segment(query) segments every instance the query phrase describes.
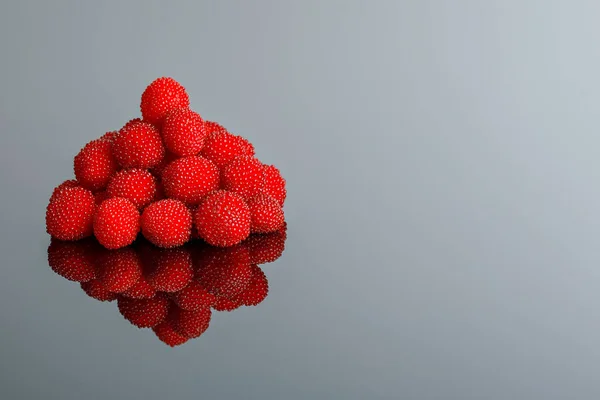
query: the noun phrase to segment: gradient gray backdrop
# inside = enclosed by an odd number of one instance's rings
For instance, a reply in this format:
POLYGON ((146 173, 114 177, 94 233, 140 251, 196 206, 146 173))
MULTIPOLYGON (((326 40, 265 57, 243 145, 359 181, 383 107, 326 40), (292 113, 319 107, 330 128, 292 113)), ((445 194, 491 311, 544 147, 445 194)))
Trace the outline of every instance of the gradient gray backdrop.
POLYGON ((4 1, 0 4, 0 330, 0 398, 5 399, 478 399, 600 399, 600 38, 598 1, 507 0, 317 1, 4 1), (265 267, 272 291, 261 307, 216 314, 206 335, 174 350, 160 343, 150 331, 140 331, 124 321, 114 305, 95 302, 47 268, 44 211, 51 188, 72 175, 72 158, 86 142, 138 115, 139 96, 149 82, 162 75, 173 76, 187 87, 195 110, 253 141, 260 159, 279 166, 288 181, 287 216, 290 228, 286 254, 276 263, 265 267))

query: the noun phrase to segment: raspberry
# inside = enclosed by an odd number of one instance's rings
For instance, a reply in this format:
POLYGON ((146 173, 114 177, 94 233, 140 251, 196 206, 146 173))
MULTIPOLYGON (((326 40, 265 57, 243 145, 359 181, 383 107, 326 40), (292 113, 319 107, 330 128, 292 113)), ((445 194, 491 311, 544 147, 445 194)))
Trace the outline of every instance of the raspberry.
POLYGON ((178 246, 182 245, 188 241, 190 237, 192 224, 192 217, 190 212, 186 206, 181 202, 173 199, 164 199, 151 204, 147 207, 142 214, 141 221, 142 232, 145 238, 157 246, 165 248, 178 246))
POLYGON ((206 134, 209 135, 214 133, 215 132, 226 132, 226 129, 221 125, 215 122, 211 121, 207 121, 205 120, 204 122, 206 134))
POLYGON ((217 297, 217 299, 213 306, 213 309, 217 311, 232 311, 240 307, 241 307, 242 304, 238 302, 233 301, 224 297, 217 297))
POLYGON ((74 157, 74 170, 75 176, 80 185, 90 190, 95 191, 104 189, 108 183, 111 177, 118 170, 118 164, 112 152, 112 146, 109 140, 98 139, 87 143, 79 153, 74 157))
POLYGON ((263 165, 256 158, 249 156, 238 156, 223 168, 221 172, 221 182, 223 189, 234 192, 247 199, 259 193, 264 185, 264 172, 263 165))
POLYGON ((286 181, 281 175, 280 171, 276 167, 272 165, 264 165, 264 174, 265 180, 261 192, 269 195, 274 198, 283 206, 287 195, 286 188, 286 181))
POLYGON ((248 237, 250 233, 250 211, 247 205, 241 197, 234 193, 221 190, 208 195, 200 205, 195 216, 195 221, 200 237, 213 246, 227 247, 239 243, 248 237))
POLYGON ((173 301, 183 310, 195 311, 204 308, 210 307, 216 300, 215 296, 207 291, 201 284, 193 280, 192 282, 173 296, 173 301))
POLYGON ((79 282, 86 282, 96 278, 96 271, 95 260, 96 256, 94 242, 87 239, 76 242, 66 242, 52 239, 50 244, 47 250, 48 254, 48 263, 54 272, 68 280, 79 282))
POLYGON ((54 187, 53 192, 50 198, 51 202, 56 196, 58 192, 59 192, 63 189, 68 188, 78 187, 79 185, 77 181, 75 180, 66 180, 63 182, 55 188, 54 187))
POLYGON ((120 165, 124 168, 151 168, 159 164, 165 155, 165 150, 158 130, 153 125, 143 122, 137 122, 121 129, 117 137, 113 140, 112 145, 113 154, 120 165))
POLYGON ((112 132, 107 132, 102 136, 101 136, 99 140, 107 141, 111 143, 118 134, 118 132, 116 131, 110 131, 112 132))
POLYGON ((115 293, 111 292, 107 290, 101 282, 97 279, 94 279, 87 282, 82 282, 81 285, 82 290, 90 297, 102 302, 110 302, 115 300, 119 296, 115 293))
POLYGON ((176 155, 182 157, 194 155, 198 154, 202 148, 206 134, 203 120, 199 114, 187 108, 181 108, 170 111, 165 118, 162 127, 162 135, 166 148, 176 155))
POLYGON ((278 201, 271 197, 265 194, 260 193, 246 201, 251 213, 251 233, 268 233, 277 231, 283 226, 284 220, 284 213, 278 201))
POLYGON ((175 108, 185 108, 189 107, 189 97, 184 87, 172 78, 167 77, 163 77, 155 80, 146 88, 141 97, 141 103, 140 107, 143 119, 153 124, 160 124, 168 112, 175 108))
POLYGON ((177 307, 173 307, 169 313, 168 320, 174 331, 183 336, 189 338, 195 338, 200 336, 209 326, 211 318, 211 312, 210 308, 205 308, 195 311, 191 311, 183 310, 177 307))
POLYGON ((134 286, 140 277, 142 272, 141 263, 139 256, 131 247, 112 251, 105 251, 98 259, 98 278, 102 283, 106 290, 116 293, 122 293, 128 290, 134 286))
POLYGON ((106 190, 102 190, 95 193, 94 194, 95 200, 95 204, 98 206, 100 206, 104 200, 108 199, 110 197, 109 196, 106 190))
POLYGON ((162 179, 162 174, 165 168, 173 161, 174 161, 179 158, 178 156, 167 150, 165 151, 165 155, 164 157, 159 164, 150 169, 150 171, 153 175, 159 179, 162 179))
POLYGON ((169 249, 160 251, 153 263, 153 268, 147 273, 146 278, 151 286, 156 290, 170 293, 179 291, 188 285, 192 280, 194 273, 192 266, 192 261, 190 253, 185 249, 180 248, 176 249, 169 249))
MULTIPOLYGON (((131 127, 131 126, 141 122, 145 122, 140 118, 135 118, 130 120, 120 129, 123 129, 131 127)), ((116 135, 112 138, 116 137, 116 135)))
POLYGON ((156 194, 156 180, 152 174, 146 170, 138 169, 127 169, 117 172, 111 179, 107 188, 107 193, 110 198, 115 197, 121 197, 130 200, 138 209, 142 209, 154 199, 156 194))
POLYGON ((107 249, 118 249, 130 245, 135 240, 140 228, 140 217, 139 212, 135 205, 130 201, 126 199, 118 197, 114 197, 106 200, 99 206, 93 221, 93 231, 98 241, 107 249))
POLYGON ((169 322, 163 320, 163 322, 152 328, 157 337, 163 342, 168 345, 172 347, 178 346, 188 341, 189 339, 179 334, 174 330, 169 322))
POLYGON ((151 298, 156 295, 156 291, 148 282, 142 275, 135 284, 130 288, 126 291, 122 293, 122 295, 129 298, 138 299, 142 299, 151 298))
POLYGON ((285 234, 279 231, 268 234, 261 235, 253 234, 245 241, 242 243, 249 249, 251 263, 256 264, 262 264, 276 261, 283 254, 285 247, 285 234))
POLYGON ((256 265, 251 265, 252 277, 248 286, 242 293, 233 298, 233 303, 239 303, 246 306, 255 306, 261 303, 268 295, 268 281, 263 271, 256 265))
POLYGON ((196 273, 196 280, 210 293, 214 295, 233 299, 247 288, 250 283, 252 275, 252 271, 250 267, 250 257, 247 249, 243 245, 224 249, 214 248, 204 254, 204 261, 196 273))
POLYGON ((96 208, 94 196, 90 191, 80 187, 64 187, 54 194, 49 203, 46 210, 46 229, 49 234, 56 239, 69 241, 81 239, 92 235, 93 231, 93 221, 96 208))
POLYGON ((206 137, 204 145, 201 152, 201 155, 213 162, 218 168, 221 168, 230 162, 236 157, 241 155, 254 156, 255 152, 253 146, 245 139, 240 136, 236 136, 228 132, 224 130, 217 130, 206 137))
POLYGON ((166 318, 169 308, 169 300, 165 297, 161 295, 158 295, 149 299, 133 299, 121 296, 118 298, 117 303, 119 311, 124 317, 126 319, 134 325, 140 328, 150 328, 158 325, 166 318))
POLYGON ((219 188, 219 172, 216 166, 211 162, 203 157, 195 156, 189 156, 171 162, 164 170, 162 174, 162 178, 166 195, 171 198, 179 200, 189 205, 197 205, 209 193, 219 188))

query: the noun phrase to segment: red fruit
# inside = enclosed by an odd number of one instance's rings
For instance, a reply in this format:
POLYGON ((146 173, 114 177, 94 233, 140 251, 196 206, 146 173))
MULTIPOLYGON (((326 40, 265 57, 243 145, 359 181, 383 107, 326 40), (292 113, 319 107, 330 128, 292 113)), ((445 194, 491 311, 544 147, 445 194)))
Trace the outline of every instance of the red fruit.
POLYGON ((122 293, 122 295, 129 298, 138 299, 145 299, 154 297, 156 295, 156 291, 148 282, 142 275, 135 284, 130 288, 126 291, 122 293))
POLYGON ((106 289, 99 279, 95 279, 90 281, 81 283, 81 287, 86 294, 91 297, 99 301, 104 302, 110 302, 115 300, 119 296, 115 293, 111 292, 106 289))
POLYGON ((134 325, 140 328, 150 328, 156 326, 166 319, 169 308, 169 300, 165 297, 161 295, 158 295, 149 299, 133 299, 121 296, 118 298, 117 303, 119 311, 125 318, 134 325))
POLYGON ((78 182, 81 186, 93 191, 104 189, 108 183, 111 177, 118 170, 118 164, 112 152, 111 142, 103 138, 87 143, 74 159, 74 172, 78 182))
POLYGON ((196 155, 199 153, 203 146, 206 134, 203 120, 199 114, 187 108, 181 108, 170 111, 166 116, 162 125, 162 135, 164 142, 166 148, 176 155, 182 157, 196 155))
POLYGON ((166 195, 171 198, 179 200, 189 205, 198 205, 206 195, 215 190, 219 189, 219 172, 216 166, 211 162, 203 157, 195 156, 188 156, 190 157, 181 158, 170 163, 164 170, 162 174, 162 179, 166 195))
POLYGON ((223 168, 221 172, 221 182, 223 189, 234 192, 247 199, 259 193, 264 185, 264 172, 263 165, 255 158, 251 156, 238 156, 225 166, 223 168))
POLYGON ((277 231, 283 226, 284 220, 284 213, 278 201, 271 197, 265 194, 259 193, 247 201, 251 216, 251 233, 268 233, 277 231))
POLYGON ((213 306, 213 309, 217 311, 232 311, 240 307, 241 307, 242 304, 238 302, 233 301, 224 297, 217 297, 217 299, 213 306))
POLYGON ((213 294, 209 293, 201 284, 193 280, 192 282, 173 296, 173 300, 182 310, 195 311, 204 308, 208 308, 215 302, 216 298, 213 294))
POLYGON ((221 190, 212 193, 205 198, 198 208, 195 217, 195 221, 200 237, 213 246, 227 247, 239 243, 248 237, 250 233, 250 211, 244 200, 238 195, 234 193, 221 190))
POLYGON ((97 192, 94 194, 95 200, 95 202, 97 206, 101 206, 99 205, 105 200, 109 198, 108 194, 106 190, 101 191, 97 192))
POLYGON ((100 255, 97 261, 98 269, 98 278, 106 289, 115 293, 122 293, 133 287, 140 278, 142 271, 140 258, 136 252, 131 248, 125 248, 114 251, 106 251, 100 255))
POLYGON ((188 338, 181 335, 176 332, 168 321, 163 321, 163 322, 152 328, 157 337, 163 342, 168 345, 172 347, 178 346, 188 341, 188 338))
POLYGON ((107 132, 102 136, 101 136, 99 140, 107 141, 111 143, 118 134, 118 132, 116 131, 110 131, 112 132, 107 132))
POLYGON ((221 125, 215 122, 205 120, 204 122, 206 134, 208 135, 212 134, 216 132, 226 132, 226 129, 221 125))
POLYGON ((230 162, 236 157, 241 155, 254 156, 255 152, 253 146, 245 139, 240 136, 236 136, 224 130, 217 130, 206 137, 204 145, 201 152, 201 155, 213 162, 218 168, 221 168, 230 162))
POLYGON ((235 247, 223 249, 215 248, 209 249, 204 253, 202 261, 198 260, 196 265, 201 264, 196 274, 196 281, 202 285, 206 290, 213 295, 233 299, 247 289, 251 279, 252 273, 249 254, 247 249, 243 246, 235 246, 235 247))
POLYGON ((156 258, 153 263, 153 268, 147 273, 146 278, 148 282, 155 290, 171 293, 179 291, 188 285, 192 280, 194 273, 192 266, 192 259, 190 254, 186 249, 178 248, 176 249, 168 249, 159 251, 156 258))
POLYGON ((173 307, 169 313, 168 320, 174 331, 183 336, 189 338, 194 338, 198 337, 203 333, 204 333, 209 326, 211 318, 211 312, 210 308, 205 308, 195 311, 191 311, 183 310, 177 307, 173 307))
POLYGON ((95 253, 94 242, 87 240, 76 242, 63 242, 52 238, 48 251, 48 261, 49 265, 55 273, 69 280, 79 282, 86 282, 96 278, 95 253))
POLYGON ((173 199, 164 199, 151 204, 147 207, 142 214, 141 221, 142 232, 145 238, 157 246, 165 248, 174 247, 182 245, 188 241, 190 237, 192 224, 192 217, 190 212, 186 206, 181 202, 173 199))
POLYGON ((276 261, 282 255, 285 248, 285 234, 279 231, 268 234, 260 235, 255 234, 250 236, 243 244, 248 248, 250 255, 251 264, 262 264, 276 261))
POLYGON ((233 300, 234 303, 239 303, 246 306, 255 306, 261 303, 268 295, 268 281, 263 271, 256 265, 251 265, 252 277, 248 286, 243 292, 236 296, 233 300))
MULTIPOLYGON (((135 118, 130 120, 121 128, 123 129, 131 127, 131 126, 141 122, 145 122, 140 118, 135 118)), ((113 138, 117 136, 115 134, 115 136, 113 138)))
POLYGON ((159 179, 162 179, 162 174, 165 168, 173 161, 180 158, 169 151, 167 150, 166 149, 164 158, 162 159, 160 163, 151 169, 150 170, 150 171, 153 175, 159 179))
POLYGON ((46 210, 46 229, 49 234, 56 239, 69 241, 81 239, 90 236, 93 232, 93 221, 96 208, 94 196, 90 191, 80 187, 63 187, 52 196, 46 210))
POLYGON ((175 108, 185 108, 189 107, 189 97, 184 87, 172 78, 165 77, 161 77, 152 82, 145 90, 141 97, 141 103, 140 107, 143 119, 153 124, 160 124, 168 112, 175 108))
POLYGON ((56 196, 58 192, 59 192, 63 189, 68 188, 78 187, 79 185, 77 181, 75 180, 66 180, 63 182, 55 188, 54 187, 53 192, 50 198, 51 202, 56 196))
POLYGON ((156 192, 153 201, 156 202, 160 200, 166 199, 166 195, 164 192, 164 184, 163 186, 162 182, 157 182, 156 185, 156 192))
POLYGON ((129 200, 122 198, 116 197, 105 200, 99 207, 93 221, 93 231, 98 241, 107 249, 118 249, 130 245, 135 240, 140 228, 140 217, 139 212, 135 205, 129 200))
POLYGON ((107 188, 108 197, 121 197, 130 200, 138 209, 142 209, 154 199, 156 194, 156 180, 152 174, 146 170, 133 168, 135 169, 127 169, 117 172, 111 179, 107 188))
POLYGON ((149 123, 141 122, 137 122, 121 129, 117 137, 113 140, 112 145, 113 154, 120 165, 124 168, 139 168, 146 169, 151 168, 159 164, 165 155, 165 150, 158 129, 149 123))
POLYGON ((286 181, 281 175, 280 171, 276 167, 272 165, 264 165, 263 169, 265 178, 263 188, 262 186, 261 192, 269 195, 274 198, 283 206, 287 195, 286 188, 286 181))

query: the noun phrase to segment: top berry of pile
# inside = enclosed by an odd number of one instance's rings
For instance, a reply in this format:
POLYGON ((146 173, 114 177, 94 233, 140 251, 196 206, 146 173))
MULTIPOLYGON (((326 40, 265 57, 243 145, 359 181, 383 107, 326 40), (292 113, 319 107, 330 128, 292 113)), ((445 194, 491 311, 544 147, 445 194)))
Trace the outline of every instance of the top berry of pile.
POLYGON ((256 158, 254 146, 245 138, 230 133, 220 124, 206 120, 198 113, 190 109, 190 98, 184 87, 172 78, 162 77, 152 82, 142 94, 140 108, 142 118, 131 119, 118 131, 109 132, 86 144, 74 159, 74 179, 66 180, 54 189, 46 211, 46 227, 49 234, 58 240, 73 241, 94 235, 105 248, 116 249, 130 245, 140 234, 157 246, 165 248, 181 246, 193 238, 201 238, 210 245, 225 247, 236 245, 246 239, 252 233, 266 233, 278 231, 285 223, 283 208, 286 196, 285 181, 275 166, 262 163, 256 158))

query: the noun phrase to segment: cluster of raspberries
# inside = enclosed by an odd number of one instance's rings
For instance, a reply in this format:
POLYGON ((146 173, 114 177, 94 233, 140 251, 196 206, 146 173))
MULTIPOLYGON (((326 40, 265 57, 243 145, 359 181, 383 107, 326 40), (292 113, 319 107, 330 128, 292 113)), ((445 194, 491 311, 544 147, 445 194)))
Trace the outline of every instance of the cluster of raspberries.
POLYGON ((231 311, 242 306, 254 306, 260 304, 268 295, 268 282, 264 273, 258 265, 275 261, 284 251, 286 236, 285 224, 280 230, 269 234, 251 236, 240 244, 226 248, 210 246, 200 241, 194 241, 178 248, 164 249, 154 246, 142 237, 136 240, 134 244, 117 250, 107 250, 92 237, 74 242, 52 239, 48 251, 48 262, 53 271, 68 280, 78 282, 85 293, 96 300, 109 302, 116 300, 118 309, 125 319, 140 328, 151 328, 160 340, 172 347, 180 345, 192 338, 197 338, 208 328, 213 310, 220 311, 231 311))
POLYGON ((189 108, 189 97, 184 87, 173 79, 164 77, 156 80, 147 87, 141 98, 141 119, 137 118, 128 122, 117 132, 109 132, 85 145, 74 160, 75 179, 65 181, 53 190, 46 212, 46 230, 53 238, 65 241, 74 241, 94 235, 100 244, 108 249, 119 249, 132 244, 140 232, 149 241, 158 247, 171 248, 183 245, 192 238, 199 237, 211 245, 221 247, 233 246, 243 241, 252 233, 268 233, 280 230, 285 223, 283 207, 286 196, 285 181, 276 167, 262 163, 256 158, 253 145, 243 137, 232 134, 219 124, 205 120, 189 108))

